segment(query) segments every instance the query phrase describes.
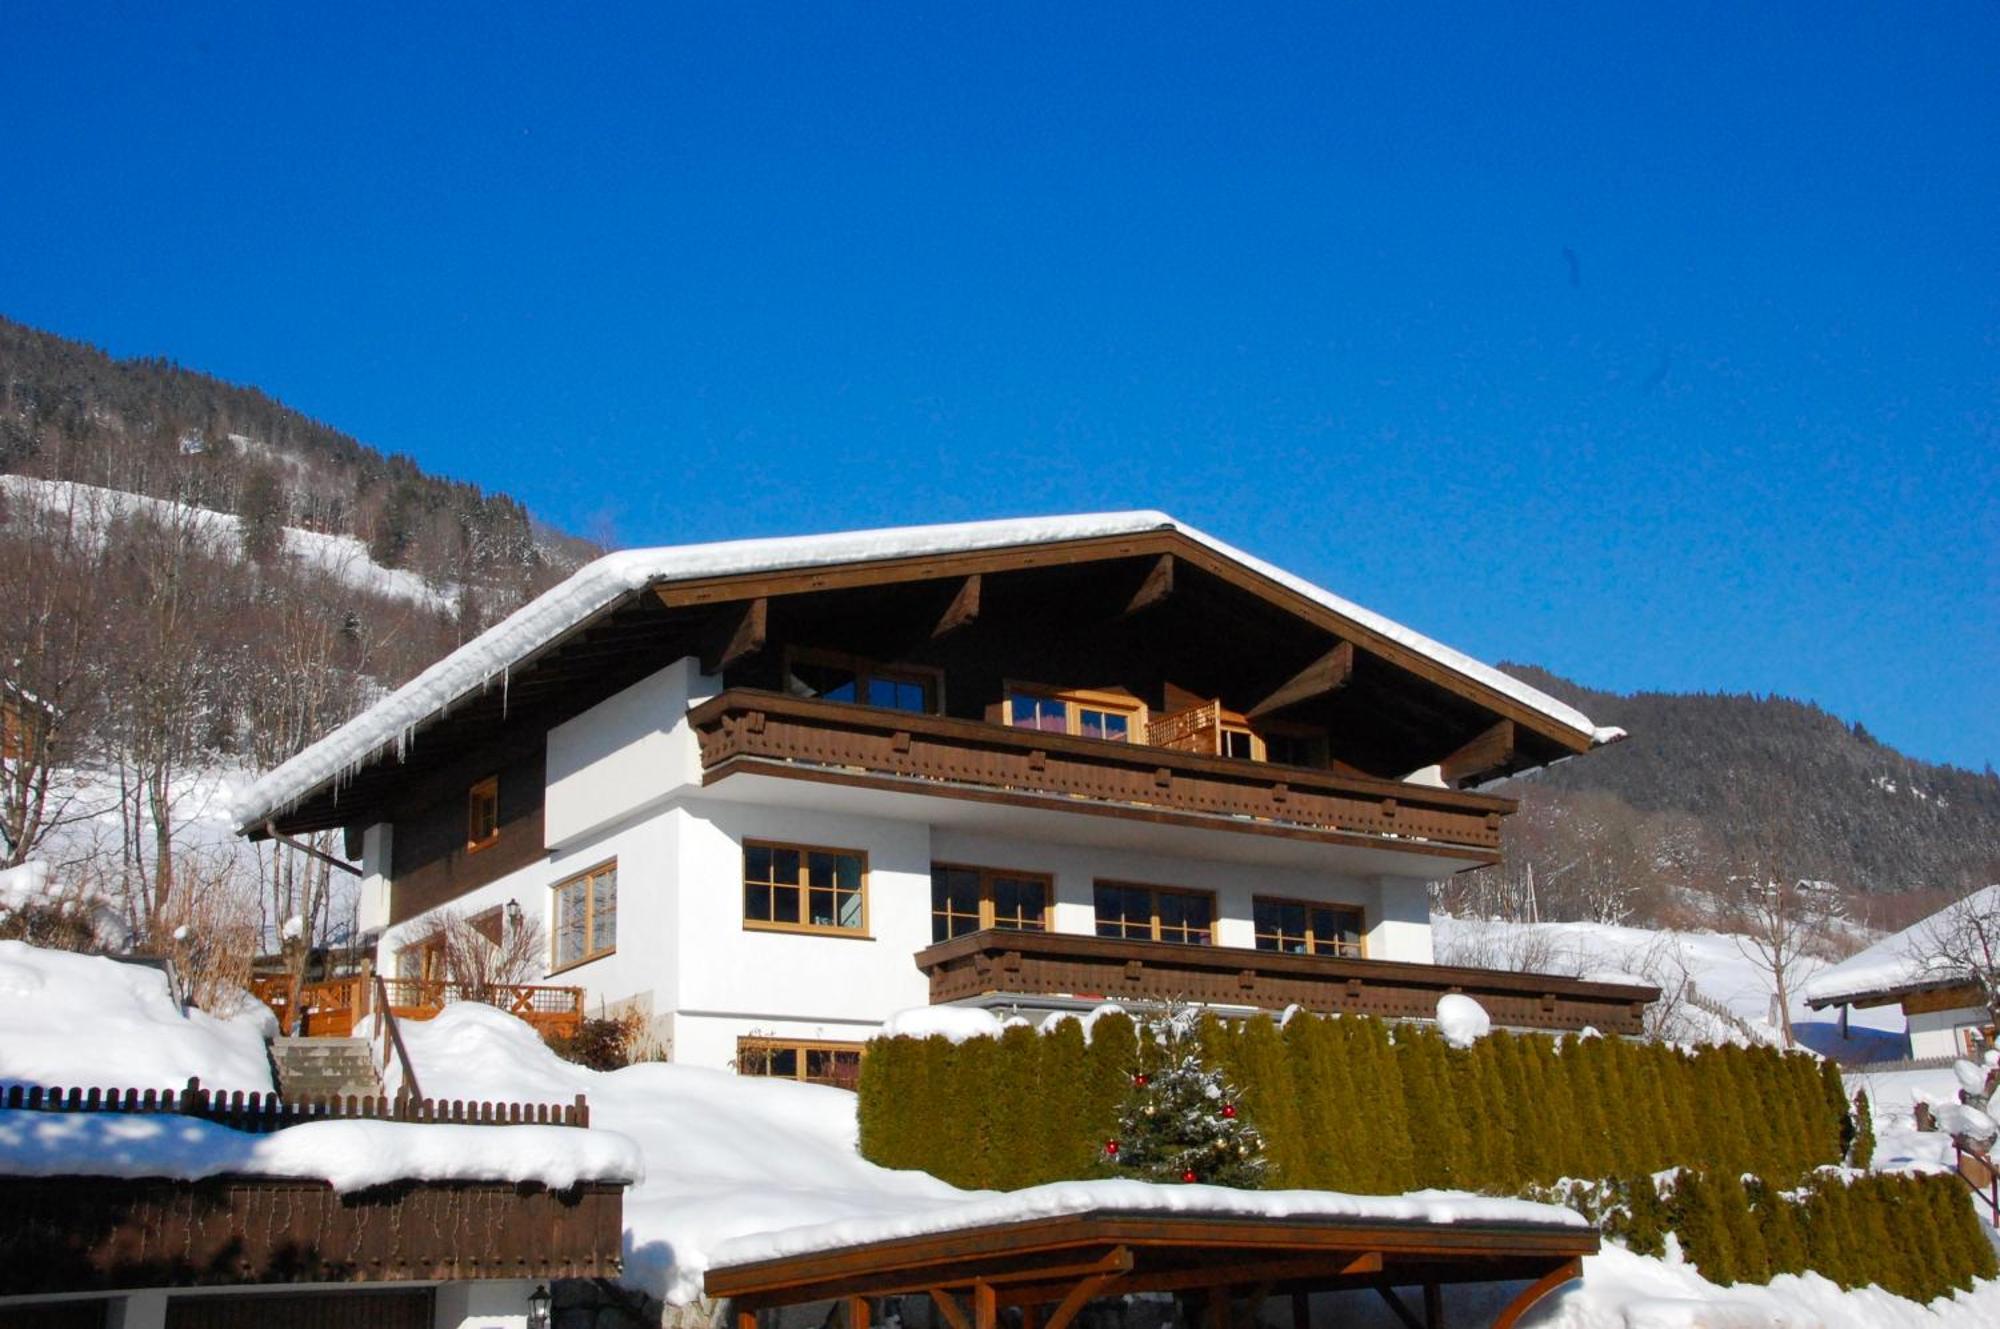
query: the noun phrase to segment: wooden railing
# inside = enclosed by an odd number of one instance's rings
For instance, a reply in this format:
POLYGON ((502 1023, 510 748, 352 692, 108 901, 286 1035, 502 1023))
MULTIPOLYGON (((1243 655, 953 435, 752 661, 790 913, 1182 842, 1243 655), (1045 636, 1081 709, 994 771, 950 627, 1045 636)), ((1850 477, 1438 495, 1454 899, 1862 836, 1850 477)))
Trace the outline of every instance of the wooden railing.
POLYGON ((275 1092, 212 1091, 201 1086, 198 1078, 190 1078, 182 1088, 153 1089, 12 1085, 0 1094, 0 1108, 61 1113, 167 1114, 199 1118, 245 1132, 264 1133, 315 1120, 336 1119, 370 1119, 412 1123, 479 1125, 539 1124, 588 1128, 590 1115, 586 1097, 579 1093, 569 1104, 429 1099, 405 1093, 392 1097, 340 1096, 288 1099, 275 1092))
POLYGON ((580 987, 497 984, 473 985, 453 981, 356 976, 297 985, 283 977, 255 977, 250 990, 279 1016, 281 1028, 292 1027, 291 1015, 297 1011, 303 1023, 292 1030, 295 1034, 340 1037, 352 1036, 356 1022, 372 1009, 372 981, 385 985, 388 1008, 405 1019, 428 1019, 438 1014, 446 1005, 461 1001, 479 1001, 515 1015, 543 1032, 572 1037, 580 1028, 584 1012, 584 990, 580 987))
POLYGON ((1513 799, 1157 747, 1029 730, 972 720, 908 713, 737 688, 703 702, 690 710, 708 783, 745 769, 826 781, 1077 810, 1373 844, 1484 862, 1497 862, 1502 818, 1516 807, 1513 799))
POLYGON ((1236 947, 1139 942, 1076 934, 992 929, 960 936, 916 953, 916 964, 929 976, 932 1002, 939 1004, 994 994, 1149 1002, 1185 1001, 1207 1005, 1278 1011, 1293 1005, 1313 1012, 1366 1014, 1395 1019, 1433 1019, 1442 994, 1462 993, 1477 1000, 1497 1025, 1528 1029, 1577 1031, 1590 1026, 1606 1034, 1641 1034, 1645 1007, 1661 995, 1654 987, 1588 981, 1561 976, 1331 956, 1301 955, 1236 947))
POLYGON ((374 1016, 371 1056, 378 1082, 385 1087, 393 1082, 398 1097, 421 1097, 421 1089, 413 1063, 403 1039, 399 1020, 387 993, 384 980, 378 975, 373 975, 370 989, 372 1000, 369 1013, 374 1016))
POLYGON ((2000 1170, 1990 1157, 1970 1152, 1954 1141, 1955 1171, 1985 1211, 1985 1217, 1989 1225, 2000 1227, 2000 1170))

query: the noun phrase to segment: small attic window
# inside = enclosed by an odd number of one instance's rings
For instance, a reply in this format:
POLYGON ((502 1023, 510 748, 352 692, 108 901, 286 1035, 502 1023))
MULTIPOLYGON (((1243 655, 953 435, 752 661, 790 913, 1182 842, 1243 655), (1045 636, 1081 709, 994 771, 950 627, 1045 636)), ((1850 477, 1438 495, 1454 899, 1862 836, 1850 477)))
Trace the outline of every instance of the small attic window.
POLYGON ((476 783, 469 790, 467 804, 467 850, 478 850, 496 841, 499 834, 497 776, 490 776, 476 783))

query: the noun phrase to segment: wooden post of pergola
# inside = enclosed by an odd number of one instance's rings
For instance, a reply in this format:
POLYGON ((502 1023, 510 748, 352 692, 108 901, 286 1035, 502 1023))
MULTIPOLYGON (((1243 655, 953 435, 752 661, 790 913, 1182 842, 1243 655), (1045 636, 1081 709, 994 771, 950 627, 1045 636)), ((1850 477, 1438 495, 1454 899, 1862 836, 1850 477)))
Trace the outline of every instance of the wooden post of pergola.
POLYGON ((865 1329, 875 1297, 926 1295, 948 1329, 997 1329, 1003 1310, 1017 1309, 1023 1329, 1067 1329, 1080 1311, 1096 1299, 1142 1293, 1188 1293, 1199 1300, 1201 1329, 1228 1329, 1251 1321, 1273 1295, 1288 1298, 1293 1329, 1310 1329, 1310 1296, 1316 1292, 1376 1290, 1410 1329, 1443 1329, 1443 1286, 1455 1283, 1526 1283, 1491 1322, 1492 1329, 1510 1329, 1532 1305, 1581 1273, 1581 1258, 1598 1250, 1598 1236, 1591 1228, 1555 1224, 1390 1222, 1095 1211, 819 1250, 708 1270, 707 1295, 732 1300, 737 1329, 758 1329, 762 1310, 827 1301, 844 1301, 848 1329, 865 1329), (1405 1302, 1396 1288, 1422 1289, 1421 1312, 1405 1302))

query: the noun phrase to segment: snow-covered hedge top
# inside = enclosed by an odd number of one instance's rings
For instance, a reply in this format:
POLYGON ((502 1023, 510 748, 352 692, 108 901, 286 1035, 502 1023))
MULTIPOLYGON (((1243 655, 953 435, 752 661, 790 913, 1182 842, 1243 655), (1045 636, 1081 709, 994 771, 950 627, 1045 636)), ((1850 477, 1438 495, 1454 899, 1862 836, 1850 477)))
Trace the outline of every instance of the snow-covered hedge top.
POLYGON ((1802 988, 1802 995, 1810 1004, 1839 1002, 1933 982, 1948 981, 1961 975, 1951 964, 1935 954, 1934 938, 1949 927, 1951 916, 1962 909, 1982 914, 2000 910, 2000 883, 1988 887, 1908 927, 1813 975, 1802 988))
POLYGON ((237 824, 246 830, 304 798, 322 785, 350 774, 391 745, 407 741, 417 726, 464 696, 481 691, 570 629, 633 592, 655 583, 1165 531, 1174 531, 1575 731, 1599 744, 1623 737, 1623 731, 1596 727, 1586 715, 1522 682, 1158 512, 1141 511, 939 525, 622 551, 598 559, 434 665, 361 715, 274 769, 237 797, 237 824))
POLYGON ((559 1126, 461 1126, 350 1120, 312 1122, 261 1135, 241 1132, 204 1120, 167 1114, 56 1113, 0 1110, 0 1175, 48 1177, 66 1175, 197 1180, 221 1175, 321 1179, 343 1193, 398 1181, 481 1181, 538 1182, 558 1190, 584 1181, 631 1182, 644 1178, 644 1166, 638 1147, 621 1133, 559 1126))
POLYGON ((165 975, 156 968, 36 947, 17 941, 0 941, 0 1085, 19 1083, 57 1086, 178 1089, 193 1075, 213 1090, 269 1091, 272 1087, 257 1008, 236 1019, 217 1019, 195 1008, 184 1012, 169 992, 165 975))
POLYGON ((1165 1185, 1133 1180, 1118 1179, 1054 1183, 1006 1193, 973 1193, 961 1203, 914 1208, 906 1213, 851 1219, 737 1237, 712 1248, 710 1268, 795 1256, 846 1246, 1092 1212, 1243 1217, 1344 1219, 1366 1222, 1446 1224, 1497 1223, 1563 1227, 1586 1227, 1583 1217, 1565 1207, 1451 1191, 1424 1191, 1395 1196, 1354 1195, 1312 1190, 1251 1191, 1204 1185, 1165 1185))

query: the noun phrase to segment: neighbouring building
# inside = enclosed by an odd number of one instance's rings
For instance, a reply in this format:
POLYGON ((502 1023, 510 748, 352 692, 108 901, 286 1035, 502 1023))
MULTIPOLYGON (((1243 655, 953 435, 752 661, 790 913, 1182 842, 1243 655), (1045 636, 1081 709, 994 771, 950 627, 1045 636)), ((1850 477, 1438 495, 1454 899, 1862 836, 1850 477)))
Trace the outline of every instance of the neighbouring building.
POLYGON ((1982 988, 1967 968, 1939 953, 1943 942, 1970 920, 2000 942, 2000 885, 1989 886, 1815 974, 1801 990, 1811 1009, 1842 1008, 1841 1024, 1845 1029, 1847 1009, 1899 1005, 1904 1013, 1910 1058, 1922 1060, 1977 1055, 1996 1043, 1996 1028, 1982 988))
POLYGON ((403 983, 453 980, 424 940, 440 910, 456 911, 498 946, 517 927, 547 936, 535 979, 581 988, 587 1009, 641 1009, 677 1061, 841 1082, 885 1016, 923 1003, 958 1002, 1040 1015, 1116 999, 1189 999, 1232 1010, 1310 1008, 1425 1019, 1445 991, 1474 995, 1502 1026, 1635 1033, 1652 988, 1436 966, 1431 947, 1426 883, 1496 861, 1510 801, 1476 787, 1622 737, 1521 682, 1155 512, 926 527, 623 552, 598 560, 260 780, 239 803, 242 833, 256 837, 341 829, 363 872, 364 926, 379 929, 378 971, 403 983))

